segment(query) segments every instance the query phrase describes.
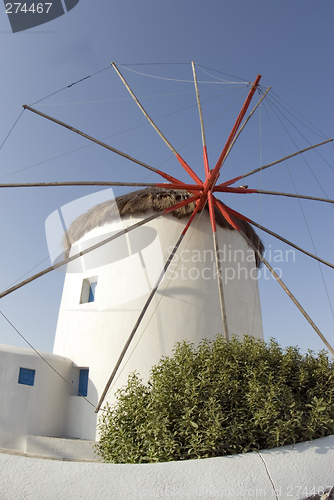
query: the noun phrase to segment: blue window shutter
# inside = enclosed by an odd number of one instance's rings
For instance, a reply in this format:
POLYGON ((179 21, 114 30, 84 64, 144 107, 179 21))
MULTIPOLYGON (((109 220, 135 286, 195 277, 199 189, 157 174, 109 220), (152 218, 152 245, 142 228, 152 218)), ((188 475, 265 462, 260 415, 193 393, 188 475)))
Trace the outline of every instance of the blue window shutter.
POLYGON ((79 384, 78 395, 86 397, 87 396, 88 388, 88 380, 89 370, 87 369, 80 369, 79 384))
POLYGON ((93 302, 95 301, 95 297, 97 282, 94 282, 90 284, 89 295, 88 302, 93 302))
POLYGON ((20 384, 32 386, 34 385, 35 375, 35 370, 32 369, 20 368, 18 382, 20 384))

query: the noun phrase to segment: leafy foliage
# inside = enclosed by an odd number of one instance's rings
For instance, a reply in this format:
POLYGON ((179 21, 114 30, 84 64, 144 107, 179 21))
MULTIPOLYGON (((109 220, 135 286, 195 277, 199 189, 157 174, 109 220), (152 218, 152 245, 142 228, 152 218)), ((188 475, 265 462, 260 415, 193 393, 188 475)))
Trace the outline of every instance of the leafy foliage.
POLYGON ((284 350, 273 339, 268 343, 248 336, 240 342, 234 338, 227 344, 220 335, 213 341, 204 340, 196 349, 190 342, 177 343, 173 356, 164 358, 152 368, 149 382, 145 386, 136 372, 129 376, 127 385, 118 391, 116 403, 111 407, 107 404, 99 422, 101 438, 95 449, 104 461, 118 463, 144 463, 212 457, 263 449, 315 439, 334 433, 334 366, 322 350, 316 357, 312 351, 303 356, 297 347, 289 347, 284 350))

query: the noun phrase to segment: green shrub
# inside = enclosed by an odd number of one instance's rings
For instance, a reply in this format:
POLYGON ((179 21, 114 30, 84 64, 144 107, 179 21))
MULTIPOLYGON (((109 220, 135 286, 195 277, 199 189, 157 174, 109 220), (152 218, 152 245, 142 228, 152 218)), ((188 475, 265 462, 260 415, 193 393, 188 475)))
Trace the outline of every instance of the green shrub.
POLYGON ((334 366, 322 350, 316 357, 311 351, 303 356, 295 346, 283 350, 273 339, 269 343, 250 337, 244 338, 243 342, 233 339, 228 344, 219 336, 213 341, 204 340, 197 349, 187 341, 177 344, 173 356, 164 358, 152 368, 149 382, 145 386, 136 372, 129 377, 127 385, 117 392, 117 401, 111 408, 107 403, 99 422, 101 438, 95 449, 104 461, 118 463, 140 463, 192 459, 219 456, 275 447, 318 438, 334 433, 334 366))

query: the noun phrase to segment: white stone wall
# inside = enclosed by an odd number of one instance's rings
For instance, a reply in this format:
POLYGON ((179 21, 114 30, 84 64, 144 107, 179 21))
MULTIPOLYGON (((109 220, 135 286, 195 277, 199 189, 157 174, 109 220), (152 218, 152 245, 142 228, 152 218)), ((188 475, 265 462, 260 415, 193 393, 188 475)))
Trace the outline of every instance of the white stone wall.
POLYGON ((119 464, 85 463, 54 460, 48 460, 0 454, 0 476, 1 498, 7 500, 30 499, 57 500, 61 499, 84 500, 156 500, 298 500, 316 494, 322 494, 328 487, 334 485, 334 435, 313 441, 264 451, 213 458, 153 464, 119 464))
MULTIPOLYGON (((56 436, 66 436, 67 416, 67 408, 69 396, 71 389, 34 351, 27 349, 0 345, 0 409, 0 447, 16 450, 25 451, 27 435, 56 436), (26 385, 18 383, 20 367, 35 370, 35 378, 33 386, 26 385)), ((40 353, 67 381, 72 382, 72 361, 66 358, 46 353, 40 353)))
MULTIPOLYGON (((89 367, 88 399, 95 405, 101 394, 128 337, 172 249, 184 228, 187 219, 179 220, 168 214, 159 218, 104 246, 95 255, 91 253, 72 264, 66 275, 53 353, 70 357, 78 367, 89 367), (98 284, 96 290, 96 301, 89 303, 80 303, 84 280, 97 280, 98 284)), ((171 355, 175 343, 186 339, 198 345, 203 337, 212 338, 223 331, 215 269, 212 232, 208 214, 204 213, 197 217, 186 235, 138 330, 113 383, 107 398, 113 400, 114 391, 125 384, 129 373, 136 369, 146 381, 151 367, 164 355, 171 355)), ((227 318, 230 333, 241 337, 247 334, 263 339, 262 323, 256 269, 252 251, 237 232, 218 227, 219 243, 222 261, 227 318), (234 250, 238 251, 235 259, 234 250)), ((69 423, 71 437, 94 439, 96 419, 93 408, 81 401, 81 424, 77 417, 80 412, 76 401, 70 412, 70 421, 76 422, 76 427, 69 423)), ((86 234, 72 250, 73 254, 120 230, 118 223, 99 227, 86 234)), ((139 215, 123 219, 124 226, 132 225, 143 218, 139 215)), ((86 290, 83 299, 88 300, 86 290)))

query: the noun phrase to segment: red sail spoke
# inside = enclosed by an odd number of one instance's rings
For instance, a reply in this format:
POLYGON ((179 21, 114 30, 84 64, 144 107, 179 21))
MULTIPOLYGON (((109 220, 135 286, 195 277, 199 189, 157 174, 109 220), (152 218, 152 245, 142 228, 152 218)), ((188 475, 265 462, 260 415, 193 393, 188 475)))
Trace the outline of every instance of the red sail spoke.
POLYGON ((243 118, 246 113, 252 98, 255 92, 261 77, 261 75, 258 75, 248 95, 242 108, 234 125, 226 143, 220 156, 214 169, 210 173, 207 177, 204 186, 204 193, 205 197, 209 189, 213 189, 218 179, 220 170, 222 166, 223 162, 231 144, 240 125, 243 118))
POLYGON ((224 204, 219 200, 217 200, 225 209, 230 215, 239 219, 247 222, 249 223, 253 222, 250 219, 238 212, 232 209, 224 204))
POLYGON ((212 173, 212 177, 215 178, 217 175, 220 169, 230 146, 241 123, 241 122, 245 115, 255 92, 261 78, 261 75, 258 75, 250 90, 245 102, 234 125, 227 141, 212 173))
POLYGON ((215 205, 229 224, 236 230, 240 233, 241 229, 237 223, 236 221, 231 218, 226 206, 216 199, 214 199, 214 203, 215 205))

